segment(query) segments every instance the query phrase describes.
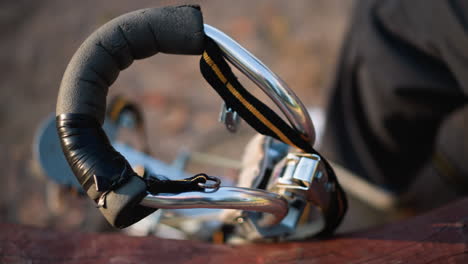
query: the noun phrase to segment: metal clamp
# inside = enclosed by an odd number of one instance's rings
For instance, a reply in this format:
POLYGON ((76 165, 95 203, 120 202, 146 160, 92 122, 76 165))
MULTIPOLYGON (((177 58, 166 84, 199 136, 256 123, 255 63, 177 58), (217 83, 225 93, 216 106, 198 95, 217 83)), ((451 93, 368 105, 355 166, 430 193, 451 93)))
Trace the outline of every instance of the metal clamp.
POLYGON ((327 173, 321 160, 320 156, 312 154, 296 153, 289 153, 282 162, 277 163, 269 179, 267 189, 270 192, 279 194, 287 200, 289 209, 288 213, 282 221, 277 225, 271 228, 266 228, 260 225, 260 217, 254 214, 249 213, 246 218, 242 226, 242 235, 249 240, 254 240, 272 237, 291 239, 303 237, 309 237, 317 233, 324 228, 325 224, 324 212, 328 210, 330 193, 327 173))
POLYGON ((334 183, 330 182, 325 168, 320 156, 314 154, 296 153, 289 153, 286 157, 283 172, 276 178, 271 180, 268 190, 286 196, 293 194, 302 196, 305 201, 311 202, 324 210, 328 209, 330 192, 334 191, 335 186, 334 183))

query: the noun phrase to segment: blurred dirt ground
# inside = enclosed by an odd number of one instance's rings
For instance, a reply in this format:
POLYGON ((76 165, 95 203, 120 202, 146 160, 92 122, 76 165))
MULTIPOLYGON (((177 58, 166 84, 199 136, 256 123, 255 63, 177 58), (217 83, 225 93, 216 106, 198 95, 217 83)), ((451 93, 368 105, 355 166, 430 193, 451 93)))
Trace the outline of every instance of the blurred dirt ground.
MULTIPOLYGON (((205 21, 230 35, 259 58, 289 84, 307 106, 324 105, 327 84, 331 78, 334 65, 352 6, 352 0, 248 1, 90 1, 32 1, 0 1, 0 23, 4 31, 0 46, 0 95, 3 100, 0 106, 1 139, 0 165, 2 169, 0 189, 0 222, 10 222, 70 229, 78 228, 92 230, 101 229, 95 220, 88 219, 84 211, 97 212, 90 201, 69 197, 69 208, 56 208, 52 211, 47 207, 46 186, 44 178, 39 176, 32 155, 33 136, 40 122, 55 109, 56 98, 62 75, 70 58, 85 38, 102 24, 119 15, 136 9, 186 3, 197 3, 201 5, 205 21)), ((110 90, 110 95, 122 94, 137 102, 143 107, 152 151, 157 158, 169 162, 173 160, 182 146, 193 151, 205 151, 226 156, 235 159, 240 159, 244 144, 255 132, 244 124, 237 135, 230 135, 217 121, 221 100, 203 79, 199 71, 197 56, 169 56, 160 54, 147 60, 136 62, 122 74, 110 90)), ((240 78, 247 87, 254 88, 245 78, 240 78)), ((210 173, 226 173, 218 170, 207 169, 210 173)))

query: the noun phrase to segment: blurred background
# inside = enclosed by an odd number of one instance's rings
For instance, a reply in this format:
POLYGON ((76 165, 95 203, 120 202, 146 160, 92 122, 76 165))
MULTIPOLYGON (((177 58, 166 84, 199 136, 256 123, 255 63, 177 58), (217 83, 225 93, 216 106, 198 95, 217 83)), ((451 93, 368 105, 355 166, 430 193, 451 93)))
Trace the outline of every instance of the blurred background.
MULTIPOLYGON (((87 36, 107 21, 124 13, 142 8, 189 3, 201 4, 205 22, 220 29, 235 39, 259 58, 290 85, 307 107, 324 107, 327 91, 327 86, 332 77, 335 63, 353 4, 352 0, 308 0, 286 1, 278 0, 246 1, 129 1, 55 0, 33 1, 0 1, 0 23, 4 31, 0 47, 0 95, 3 100, 0 106, 0 166, 2 170, 0 177, 0 221, 45 227, 50 226, 61 229, 104 230, 109 228, 89 199, 79 199, 69 193, 63 195, 64 203, 57 203, 55 197, 61 196, 48 182, 35 161, 32 150, 35 132, 46 117, 54 112, 58 90, 63 73, 70 58, 87 36)), ((217 121, 221 100, 199 73, 199 56, 171 56, 159 54, 151 58, 136 62, 121 74, 110 90, 109 96, 120 94, 139 104, 144 112, 151 151, 155 157, 166 162, 173 162, 181 148, 223 156, 240 161, 245 143, 256 133, 244 123, 237 134, 231 134, 217 121)), ((244 85, 257 95, 262 96, 252 83, 239 76, 244 85)), ((233 172, 211 168, 208 172, 212 174, 228 174, 233 172)), ((205 168, 191 166, 188 171, 195 173, 205 168)))

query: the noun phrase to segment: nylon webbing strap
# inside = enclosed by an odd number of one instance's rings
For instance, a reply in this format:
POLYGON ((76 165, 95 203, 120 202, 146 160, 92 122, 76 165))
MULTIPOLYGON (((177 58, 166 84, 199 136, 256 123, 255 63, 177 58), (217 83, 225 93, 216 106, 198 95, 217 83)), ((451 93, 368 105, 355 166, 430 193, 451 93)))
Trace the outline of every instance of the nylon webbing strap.
MULTIPOLYGON (((222 98, 228 107, 234 110, 252 127, 259 133, 275 138, 291 146, 301 149, 305 152, 320 155, 307 140, 302 137, 301 134, 290 126, 270 108, 246 90, 238 80, 225 60, 222 51, 213 40, 207 38, 206 43, 206 48, 200 61, 200 68, 203 76, 222 98)), ((344 192, 338 182, 335 174, 329 163, 323 158, 330 180, 336 184, 336 188, 335 195, 332 195, 332 200, 329 209, 325 212, 326 224, 325 229, 317 235, 327 235, 333 232, 341 222, 347 209, 347 200, 344 192)))
POLYGON ((145 178, 147 186, 147 191, 153 194, 166 193, 180 193, 194 191, 203 191, 204 189, 197 184, 202 183, 206 183, 209 179, 207 175, 203 173, 184 179, 180 180, 170 180, 162 176, 153 176, 151 175, 145 178))
POLYGON ((287 144, 301 149, 309 153, 313 150, 308 142, 300 136, 298 132, 292 128, 270 108, 247 91, 237 79, 230 67, 224 59, 221 51, 217 45, 211 40, 207 40, 206 50, 203 54, 200 64, 201 71, 204 77, 223 99, 227 106, 235 110, 246 122, 260 133, 269 136, 273 137, 287 144))

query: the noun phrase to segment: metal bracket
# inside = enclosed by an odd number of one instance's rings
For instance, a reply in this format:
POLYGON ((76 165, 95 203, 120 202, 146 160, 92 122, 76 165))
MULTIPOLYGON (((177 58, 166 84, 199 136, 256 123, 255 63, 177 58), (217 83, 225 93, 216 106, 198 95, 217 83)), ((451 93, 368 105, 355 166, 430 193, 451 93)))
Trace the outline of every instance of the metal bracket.
POLYGON ((219 122, 224 123, 226 127, 229 132, 233 133, 237 132, 241 119, 237 112, 232 109, 229 107, 227 107, 225 103, 223 103, 221 109, 219 117, 219 122))

